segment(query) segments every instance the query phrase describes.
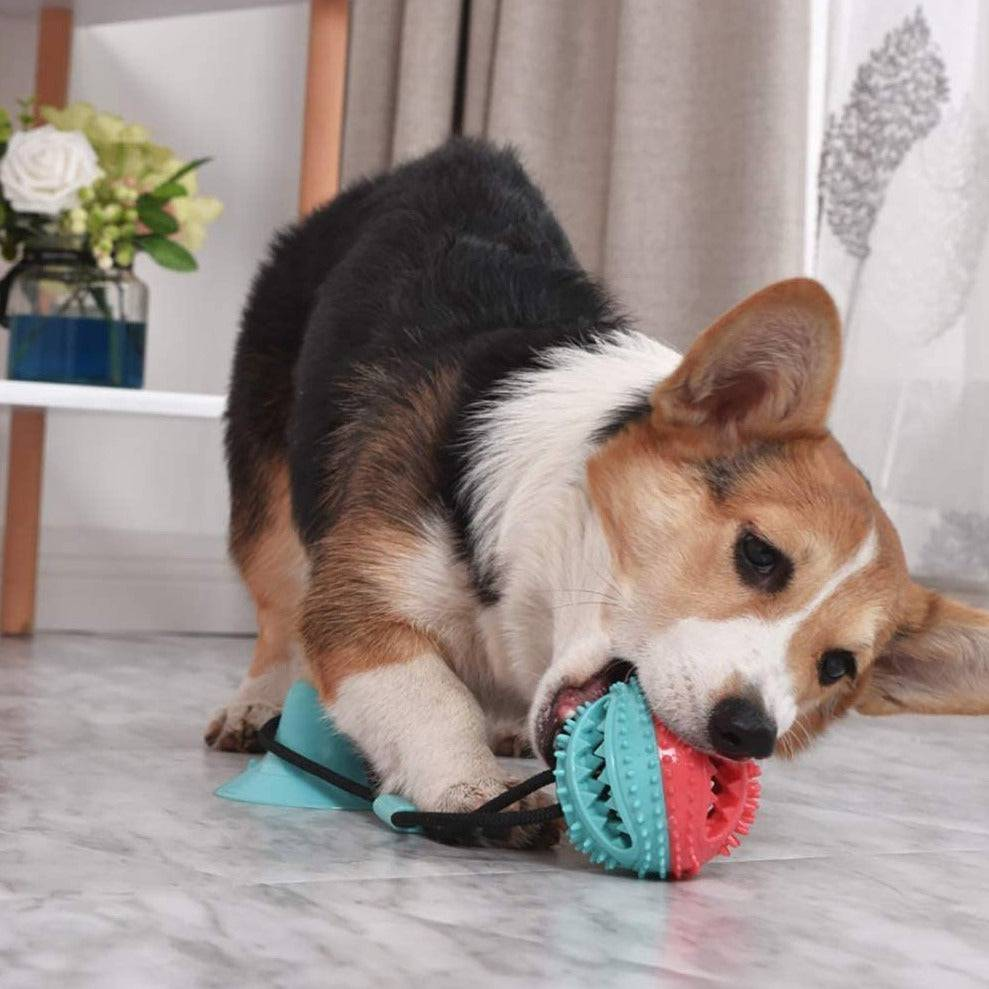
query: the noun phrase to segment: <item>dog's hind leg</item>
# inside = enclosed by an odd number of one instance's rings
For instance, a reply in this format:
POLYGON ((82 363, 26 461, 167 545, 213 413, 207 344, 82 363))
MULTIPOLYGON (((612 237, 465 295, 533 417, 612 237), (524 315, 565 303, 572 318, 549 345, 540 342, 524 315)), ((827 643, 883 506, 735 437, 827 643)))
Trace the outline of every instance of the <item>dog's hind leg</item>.
POLYGON ((259 751, 257 730, 281 709, 287 689, 299 672, 300 651, 297 644, 296 623, 306 565, 305 556, 291 518, 287 471, 284 464, 275 461, 255 478, 256 483, 234 494, 231 522, 231 551, 255 603, 259 631, 251 664, 232 699, 212 717, 205 734, 206 744, 225 751, 259 751))

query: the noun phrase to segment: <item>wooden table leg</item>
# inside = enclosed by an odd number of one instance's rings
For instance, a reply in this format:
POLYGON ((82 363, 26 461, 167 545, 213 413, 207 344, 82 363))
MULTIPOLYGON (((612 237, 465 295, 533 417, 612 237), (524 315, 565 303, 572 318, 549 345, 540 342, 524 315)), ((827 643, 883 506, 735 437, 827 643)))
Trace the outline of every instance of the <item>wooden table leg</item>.
POLYGON ((33 631, 39 541, 45 426, 45 410, 15 409, 11 414, 6 513, 4 536, 2 583, 0 587, 0 632, 4 635, 29 635, 33 631))
MULTIPOLYGON (((39 12, 34 94, 38 107, 49 105, 60 107, 64 105, 67 93, 73 18, 72 9, 45 4, 39 12)), ((42 123, 41 117, 36 117, 36 123, 42 123)))
MULTIPOLYGON (((0 635, 29 635, 33 631, 36 592, 45 427, 45 410, 14 409, 11 414, 10 445, 8 455, 7 499, 0 590, 0 635)), ((39 11, 34 94, 38 107, 45 105, 63 106, 66 100, 72 35, 73 15, 69 7, 45 4, 39 11)))
POLYGON ((310 0, 310 19, 299 206, 300 214, 304 216, 317 206, 329 200, 340 190, 340 160, 343 132, 348 40, 348 0, 310 0))

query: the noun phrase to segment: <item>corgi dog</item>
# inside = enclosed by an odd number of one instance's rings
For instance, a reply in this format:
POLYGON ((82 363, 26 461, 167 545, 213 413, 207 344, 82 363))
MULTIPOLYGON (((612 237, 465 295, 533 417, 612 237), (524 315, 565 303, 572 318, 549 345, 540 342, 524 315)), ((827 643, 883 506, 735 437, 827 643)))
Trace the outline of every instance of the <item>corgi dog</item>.
MULTIPOLYGON (((258 727, 276 713, 293 678, 310 677, 335 724, 355 741, 381 786, 430 811, 470 811, 511 784, 495 755, 504 740, 522 736, 549 762, 555 733, 568 716, 634 670, 654 713, 689 744, 734 760, 795 752, 844 712, 989 713, 989 615, 943 598, 911 581, 897 534, 869 487, 825 425, 840 365, 841 335, 836 307, 822 285, 802 277, 774 284, 742 302, 703 331, 684 357, 639 331, 578 263, 564 233, 512 151, 459 138, 380 177, 360 182, 277 238, 253 285, 235 354, 227 415, 231 551, 256 605, 259 633, 248 675, 207 729, 207 743, 224 750, 255 749, 258 727)), ((548 844, 557 838, 556 824, 517 829, 497 839, 516 848, 548 844)))

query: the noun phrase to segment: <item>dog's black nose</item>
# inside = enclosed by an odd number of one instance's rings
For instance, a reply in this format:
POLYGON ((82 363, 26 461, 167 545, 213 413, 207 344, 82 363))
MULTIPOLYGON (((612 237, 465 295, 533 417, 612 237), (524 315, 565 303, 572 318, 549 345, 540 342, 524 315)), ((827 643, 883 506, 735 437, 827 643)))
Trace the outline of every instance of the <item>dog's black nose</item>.
POLYGON ((760 703, 745 697, 734 696, 723 699, 715 705, 710 717, 708 727, 711 744, 720 755, 733 759, 764 758, 772 753, 777 735, 776 723, 760 703))

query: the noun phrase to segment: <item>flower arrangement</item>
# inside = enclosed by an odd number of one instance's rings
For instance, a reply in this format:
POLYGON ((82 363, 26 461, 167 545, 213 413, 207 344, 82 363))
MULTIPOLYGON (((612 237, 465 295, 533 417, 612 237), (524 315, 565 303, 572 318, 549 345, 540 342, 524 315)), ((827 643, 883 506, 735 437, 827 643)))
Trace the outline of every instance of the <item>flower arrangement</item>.
POLYGON ((219 217, 223 206, 216 198, 197 195, 196 170, 210 159, 202 158, 187 162, 178 159, 171 149, 153 142, 147 129, 79 102, 62 109, 46 106, 38 109, 43 125, 34 127, 33 101, 22 101, 18 117, 21 129, 15 131, 10 115, 0 108, 0 252, 5 260, 17 261, 26 242, 40 236, 66 236, 84 245, 101 269, 129 268, 140 251, 162 266, 181 273, 196 270, 194 252, 202 245, 207 225, 219 217))

